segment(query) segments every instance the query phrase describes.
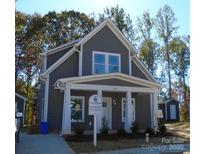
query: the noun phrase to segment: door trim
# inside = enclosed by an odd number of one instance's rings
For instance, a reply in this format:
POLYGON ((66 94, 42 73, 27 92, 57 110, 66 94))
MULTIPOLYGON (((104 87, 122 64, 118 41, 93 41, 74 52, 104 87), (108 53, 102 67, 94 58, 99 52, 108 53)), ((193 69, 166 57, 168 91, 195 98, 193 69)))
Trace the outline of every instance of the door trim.
POLYGON ((110 114, 110 122, 109 126, 111 130, 112 128, 112 97, 102 97, 102 102, 103 100, 104 99, 109 100, 110 114))

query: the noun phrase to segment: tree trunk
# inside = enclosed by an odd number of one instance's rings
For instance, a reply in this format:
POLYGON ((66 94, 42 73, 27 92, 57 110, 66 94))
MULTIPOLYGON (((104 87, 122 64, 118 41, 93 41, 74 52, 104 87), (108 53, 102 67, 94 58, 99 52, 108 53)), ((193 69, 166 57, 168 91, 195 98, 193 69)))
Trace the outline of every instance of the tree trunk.
POLYGON ((168 80, 169 84, 169 88, 168 95, 170 100, 171 96, 171 90, 172 92, 171 83, 171 71, 170 64, 171 66, 170 62, 170 58, 168 53, 167 51, 167 55, 168 69, 168 80))

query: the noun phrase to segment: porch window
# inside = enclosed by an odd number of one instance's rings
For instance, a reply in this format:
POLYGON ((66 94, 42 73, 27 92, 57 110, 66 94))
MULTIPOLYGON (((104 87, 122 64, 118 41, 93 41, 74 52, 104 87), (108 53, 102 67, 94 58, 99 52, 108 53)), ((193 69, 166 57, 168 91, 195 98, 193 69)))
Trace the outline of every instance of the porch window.
MULTIPOLYGON (((122 98, 122 122, 126 121, 125 120, 125 114, 126 102, 126 98, 122 98)), ((132 114, 131 112, 132 116, 132 121, 135 121, 135 100, 136 99, 132 98, 132 108, 131 106, 132 110, 132 114)))
POLYGON ((71 96, 71 121, 74 122, 84 122, 84 97, 80 96, 71 96))
POLYGON ((100 74, 107 73, 120 72, 121 67, 120 62, 120 54, 110 53, 101 52, 97 51, 94 51, 93 54, 93 68, 92 70, 93 74, 100 74))

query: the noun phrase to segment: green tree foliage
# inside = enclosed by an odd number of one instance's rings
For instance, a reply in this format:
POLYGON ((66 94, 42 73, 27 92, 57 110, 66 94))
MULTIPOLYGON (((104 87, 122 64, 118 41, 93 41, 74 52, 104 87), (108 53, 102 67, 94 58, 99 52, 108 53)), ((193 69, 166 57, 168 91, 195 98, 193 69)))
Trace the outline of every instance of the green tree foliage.
POLYGON ((172 40, 170 44, 170 48, 174 53, 175 57, 174 55, 173 69, 175 72, 176 77, 177 75, 179 86, 179 88, 183 89, 183 95, 184 99, 186 98, 187 88, 186 80, 188 77, 189 76, 188 71, 190 64, 190 57, 189 40, 189 36, 187 37, 176 37, 172 40))
POLYGON ((139 46, 139 50, 138 54, 140 59, 148 69, 151 73, 151 74, 155 76, 155 74, 157 67, 157 61, 158 55, 157 48, 158 50, 158 45, 151 36, 151 35, 153 28, 154 25, 153 20, 150 16, 149 12, 148 11, 143 13, 142 17, 138 17, 137 20, 137 30, 140 34, 140 37, 141 43, 139 46))
POLYGON ((164 63, 168 77, 168 94, 170 99, 171 97, 171 93, 172 89, 171 84, 172 83, 171 78, 172 58, 172 54, 173 56, 172 50, 168 47, 170 47, 169 45, 173 38, 176 31, 178 27, 175 26, 176 20, 174 13, 171 8, 167 5, 166 5, 162 8, 160 8, 156 16, 155 21, 155 25, 157 32, 158 36, 163 43, 163 44, 160 51, 163 58, 164 63))
POLYGON ((94 19, 89 17, 83 13, 81 13, 73 11, 62 11, 61 13, 57 13, 54 11, 52 12, 50 12, 43 17, 44 21, 46 24, 46 26, 44 28, 44 42, 48 48, 52 48, 60 45, 70 41, 78 39, 83 37, 91 31, 95 26, 95 21, 94 19))
POLYGON ((99 22, 101 22, 105 20, 107 18, 111 19, 115 24, 118 28, 132 44, 135 45, 136 38, 132 21, 129 14, 126 14, 125 10, 123 8, 119 8, 119 6, 117 5, 114 7, 112 7, 104 9, 104 13, 103 14, 99 14, 99 22))

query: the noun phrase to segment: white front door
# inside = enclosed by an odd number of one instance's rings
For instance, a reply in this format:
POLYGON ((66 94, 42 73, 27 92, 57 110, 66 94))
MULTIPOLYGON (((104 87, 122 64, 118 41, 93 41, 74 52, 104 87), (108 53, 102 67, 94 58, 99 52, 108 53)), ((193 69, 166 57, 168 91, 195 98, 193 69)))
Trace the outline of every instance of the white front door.
POLYGON ((170 118, 171 120, 175 120, 176 118, 176 105, 170 105, 170 118))
POLYGON ((104 117, 108 127, 110 128, 108 129, 112 129, 112 124, 111 126, 112 120, 111 121, 112 111, 111 110, 112 106, 111 108, 112 102, 111 104, 112 99, 109 97, 103 97, 102 104, 102 108, 103 112, 102 113, 102 119, 104 117))

